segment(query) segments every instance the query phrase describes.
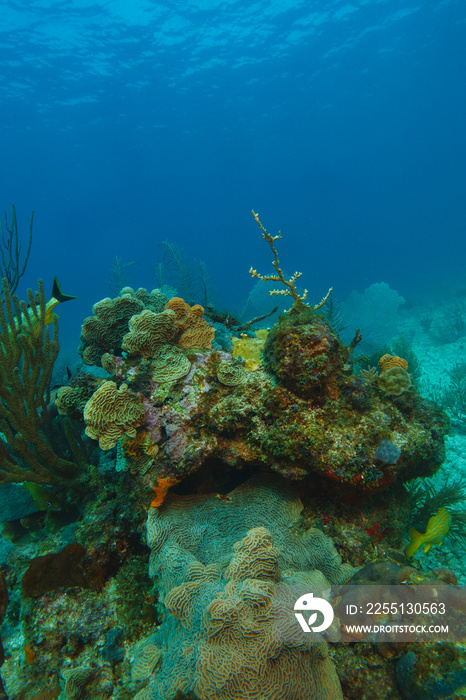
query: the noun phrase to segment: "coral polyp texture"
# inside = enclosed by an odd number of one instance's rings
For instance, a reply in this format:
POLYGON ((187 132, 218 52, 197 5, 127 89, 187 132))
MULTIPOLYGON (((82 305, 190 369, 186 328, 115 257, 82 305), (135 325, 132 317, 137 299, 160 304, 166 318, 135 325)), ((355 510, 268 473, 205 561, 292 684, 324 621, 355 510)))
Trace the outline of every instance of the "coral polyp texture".
MULTIPOLYGON (((192 693, 200 700, 261 700, 265 698, 338 700, 343 697, 334 665, 328 655, 327 641, 320 635, 304 633, 295 618, 293 607, 299 585, 313 585, 324 594, 330 583, 340 583, 352 575, 351 567, 342 564, 331 540, 318 530, 301 530, 302 503, 291 488, 280 478, 258 475, 220 499, 214 494, 184 497, 170 494, 160 509, 150 509, 147 525, 147 540, 151 549, 150 574, 157 577, 165 610, 163 622, 135 655, 133 666, 135 677, 148 677, 147 698, 157 700, 174 697, 177 692, 192 693)), ((335 638, 336 630, 331 628, 328 638, 335 638)))
POLYGON ((235 365, 231 362, 224 362, 219 363, 219 368, 217 374, 217 379, 223 384, 230 386, 236 386, 242 383, 245 378, 245 369, 240 365, 235 365))
POLYGON ((394 365, 381 373, 378 378, 378 386, 384 393, 398 396, 400 395, 411 386, 411 379, 407 371, 401 366, 394 365))

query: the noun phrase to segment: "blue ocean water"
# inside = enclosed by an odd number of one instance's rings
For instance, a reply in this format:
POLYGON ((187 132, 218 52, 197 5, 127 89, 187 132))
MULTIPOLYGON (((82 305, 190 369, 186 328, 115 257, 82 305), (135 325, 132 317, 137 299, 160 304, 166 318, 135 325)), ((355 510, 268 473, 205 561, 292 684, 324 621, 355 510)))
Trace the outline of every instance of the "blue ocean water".
MULTIPOLYGON (((309 400, 309 415, 337 404, 333 463, 315 478, 350 489, 365 479, 382 480, 383 468, 410 469, 410 436, 423 460, 432 459, 432 472, 445 460, 425 492, 439 490, 452 478, 461 499, 465 494, 466 456, 466 237, 466 6, 463 0, 197 0, 166 2, 147 0, 4 0, 0 7, 0 213, 15 204, 24 251, 31 210, 35 211, 31 254, 18 290, 20 298, 42 278, 48 295, 57 274, 64 292, 80 298, 59 307, 62 381, 66 364, 75 372, 81 325, 95 302, 110 295, 115 257, 128 264, 126 281, 135 288, 159 286, 153 270, 162 259, 162 241, 171 241, 182 248, 188 265, 204 260, 212 281, 212 304, 236 314, 250 300, 243 322, 276 301, 260 298, 249 268, 270 274, 272 255, 250 210, 255 210, 270 233, 283 232, 277 245, 281 266, 290 275, 299 270, 312 303, 318 302, 331 286, 348 323, 347 344, 360 326, 368 355, 403 332, 421 361, 409 358, 413 389, 383 396, 374 367, 351 373, 352 355, 340 347, 341 377, 316 401, 280 375, 292 407, 309 400), (344 434, 347 415, 379 419, 381 432, 344 434), (441 400, 454 427, 447 439, 445 423, 422 404, 421 396, 441 400), (419 405, 438 431, 408 429, 419 405), (347 448, 352 480, 334 465, 347 448), (374 443, 379 441, 391 454, 384 463, 374 443), (346 443, 362 444, 354 459, 346 443), (405 422, 397 406, 413 408, 405 422)), ((138 694, 159 661, 144 662, 145 642, 156 649, 171 638, 191 676, 200 665, 190 650, 189 628, 184 648, 176 614, 170 619, 157 594, 169 595, 193 573, 180 569, 164 589, 148 578, 145 517, 150 512, 147 542, 155 551, 159 507, 169 488, 184 481, 162 528, 179 539, 208 536, 192 527, 184 495, 197 493, 187 469, 172 476, 194 443, 209 469, 244 469, 237 482, 260 461, 245 437, 233 442, 237 425, 261 444, 261 462, 292 479, 300 475, 294 451, 281 451, 291 419, 277 398, 266 420, 243 407, 267 405, 256 373, 247 378, 257 389, 225 410, 217 397, 241 395, 239 384, 222 382, 195 345, 187 345, 190 370, 168 401, 150 387, 139 355, 114 358, 114 379, 131 384, 139 398, 138 449, 169 468, 147 478, 143 459, 125 462, 121 435, 107 448, 84 437, 84 418, 69 412, 93 457, 88 490, 66 495, 55 485, 66 515, 41 514, 30 493, 1 517, 7 523, 0 543, 11 603, 1 632, 7 654, 1 672, 13 700, 77 696, 63 686, 74 670, 102 674, 95 697, 167 699, 174 673, 169 652, 163 660, 163 684, 152 679, 151 696, 138 694), (70 545, 76 557, 85 553, 100 563, 115 544, 122 561, 105 560, 84 593, 80 577, 66 579, 64 596, 45 586, 22 596, 19 582, 28 561, 70 545), (56 686, 51 695, 27 695, 37 673, 48 665, 56 686), (213 427, 205 441, 175 411, 180 407, 200 419, 196 430, 213 427), (24 600, 37 594, 38 599, 33 626, 24 600), (184 535, 175 505, 178 497, 189 523, 184 535), (136 620, 125 614, 124 593, 129 592, 136 620), (138 677, 139 655, 149 672, 138 677), (207 413, 202 396, 215 393, 207 413), (69 626, 59 638, 58 623, 69 626), (52 632, 41 634, 46 619, 52 632)), ((394 515, 356 500, 347 504, 336 487, 324 505, 312 502, 304 523, 332 533, 325 553, 343 582, 349 560, 364 569, 380 556, 398 571, 387 544, 396 541, 403 565, 410 521, 401 498, 394 515)), ((464 514, 455 524, 464 535, 415 554, 409 562, 447 582, 465 583, 464 514)), ((434 650, 426 693, 461 691, 466 665, 464 657, 437 679, 434 650)), ((398 662, 398 691, 407 698, 426 663, 417 650, 398 662)), ((338 700, 348 672, 338 659, 330 665, 328 700, 338 700)), ((238 531, 222 553, 224 569, 247 519, 239 508, 238 531)), ((286 499, 278 491, 259 502, 266 515, 286 499)), ((169 579, 172 551, 150 559, 169 579)), ((206 605, 219 594, 217 577, 204 583, 206 605)), ((290 500, 289 510, 280 511, 289 522, 298 521, 302 511, 290 500)), ((214 520, 231 497, 211 497, 214 520)), ((218 483, 204 474, 198 502, 218 483)), ((371 669, 367 677, 389 695, 390 687, 371 669)), ((269 525, 250 505, 253 525, 269 525)), ((2 486, 3 502, 13 501, 8 483, 2 486)), ((295 442, 309 435, 297 424, 295 442)), ((132 425, 121 431, 125 439, 137 433, 132 425)), ((191 552, 180 557, 191 565, 191 552)))
POLYGON ((383 280, 409 300, 464 284, 464 233, 466 224, 465 37, 466 7, 461 0, 409 3, 404 0, 337 2, 286 0, 250 3, 209 0, 169 3, 146 0, 72 1, 2 2, 1 15, 0 210, 15 203, 22 232, 26 232, 31 209, 35 212, 33 247, 20 293, 42 276, 48 289, 57 273, 65 291, 80 297, 60 313, 62 344, 77 342, 80 324, 94 302, 109 294, 109 270, 116 254, 125 262, 136 261, 128 280, 134 286, 156 287, 153 274, 163 239, 177 242, 189 257, 205 260, 215 284, 215 303, 235 309, 246 297, 254 284, 247 271, 251 265, 262 271, 270 269, 270 254, 250 213, 254 209, 271 232, 282 231, 280 257, 285 269, 302 271, 304 284, 317 300, 332 283, 338 298, 383 280))

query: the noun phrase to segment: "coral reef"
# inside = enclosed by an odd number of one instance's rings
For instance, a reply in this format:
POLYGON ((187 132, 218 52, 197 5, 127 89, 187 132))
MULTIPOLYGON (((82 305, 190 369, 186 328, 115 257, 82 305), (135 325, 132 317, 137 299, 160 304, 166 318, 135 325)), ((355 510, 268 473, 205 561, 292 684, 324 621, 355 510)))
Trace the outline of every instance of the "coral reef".
POLYGON ((207 323, 203 317, 204 311, 203 307, 199 305, 195 305, 190 307, 182 298, 174 297, 166 303, 166 309, 174 311, 176 318, 175 322, 179 330, 178 336, 176 340, 177 344, 182 348, 212 348, 212 340, 215 338, 215 329, 207 323))
MULTIPOLYGON (((3 621, 5 614, 8 602, 8 594, 5 579, 2 572, 0 570, 0 626, 3 621)), ((3 683, 0 676, 0 700, 4 700, 7 697, 4 690, 3 683)), ((0 668, 3 664, 4 660, 4 652, 2 642, 0 637, 0 668)))
POLYGON ((411 647, 408 652, 401 657, 397 664, 396 671, 397 678, 403 697, 407 700, 429 700, 436 698, 464 697, 462 690, 466 684, 466 654, 461 647, 448 644, 424 644, 411 647))
POLYGON ((129 332, 123 337, 122 344, 122 349, 133 355, 140 355, 146 358, 152 358, 160 347, 170 342, 174 337, 177 331, 177 327, 175 323, 175 313, 171 310, 166 310, 156 314, 146 309, 139 314, 132 316, 129 321, 129 332))
POLYGON ((85 406, 102 381, 102 379, 86 373, 80 373, 71 378, 69 384, 58 389, 55 399, 55 404, 58 410, 61 415, 69 415, 76 418, 81 417, 85 406))
POLYGON ((217 375, 218 381, 227 386, 237 386, 243 382, 245 378, 245 371, 241 365, 236 365, 230 362, 224 361, 219 364, 217 375))
POLYGON ((253 371, 260 368, 262 364, 262 353, 268 333, 268 329, 260 329, 255 332, 253 337, 249 336, 245 333, 241 333, 240 338, 233 337, 233 347, 232 351, 235 358, 241 358, 244 362, 244 366, 246 370, 253 371))
POLYGON ((396 366, 378 375, 352 375, 351 348, 342 344, 324 318, 305 308, 302 312, 284 316, 268 334, 263 353, 264 369, 246 370, 226 352, 182 350, 171 344, 156 352, 168 357, 161 375, 157 358, 105 356, 106 367, 113 373, 111 381, 128 385, 144 409, 144 419, 138 411, 138 431, 145 431, 145 438, 123 439, 122 449, 129 468, 141 472, 149 490, 159 478, 184 478, 213 460, 232 468, 265 466, 290 478, 302 478, 313 473, 319 473, 332 489, 349 486, 356 491, 377 491, 398 479, 405 480, 434 473, 444 457, 444 435, 448 428, 448 418, 438 408, 421 398, 413 387, 399 386, 399 373, 410 379, 403 367, 396 366), (384 439, 401 451, 401 458, 394 463, 379 461, 376 451, 384 439), (177 357, 185 364, 178 370, 165 374, 177 357), (395 387, 391 373, 396 373, 395 387), (389 382, 381 381, 387 374, 389 382))
MULTIPOLYGON (((55 417, 68 439, 65 462, 52 447, 58 439, 46 421, 50 373, 57 350, 56 321, 52 340, 46 332, 45 296, 30 294, 31 312, 8 295, 0 321, 6 384, 11 395, 1 394, 5 440, 0 442, 0 479, 53 484, 52 490, 25 485, 37 501, 32 510, 7 509, 12 518, 22 512, 21 522, 5 523, 3 533, 14 543, 4 556, 0 578, 0 619, 4 613, 3 577, 9 585, 10 602, 2 631, 6 652, 2 672, 9 698, 35 700, 74 698, 129 700, 342 700, 390 700, 461 692, 465 666, 462 654, 444 644, 435 666, 433 646, 357 644, 340 630, 338 602, 334 601, 336 619, 323 635, 303 631, 294 614, 295 601, 311 590, 328 602, 335 585, 342 604, 347 600, 340 584, 355 586, 433 582, 436 587, 457 581, 449 569, 421 573, 404 554, 407 527, 414 516, 422 519, 435 501, 457 502, 462 487, 459 481, 435 492, 416 483, 408 494, 402 483, 434 474, 444 458, 448 418, 436 405, 423 399, 412 383, 405 354, 394 345, 377 353, 381 374, 373 366, 356 373, 355 349, 362 339, 358 328, 348 346, 339 339, 340 318, 327 293, 321 303, 310 307, 295 286, 300 274, 284 275, 274 241, 254 214, 274 258, 274 275, 250 272, 261 284, 278 283, 282 287, 271 291, 294 302, 273 327, 253 333, 248 329, 269 314, 243 324, 227 314, 220 314, 177 296, 168 297, 159 290, 124 288, 116 298, 99 301, 83 324, 80 352, 85 362, 102 367, 107 379, 81 372, 57 392, 55 417), (95 456, 85 488, 60 488, 78 482, 83 464, 79 448, 95 456), (11 396, 22 397, 25 410, 16 417, 11 396)), ((466 517, 457 510, 451 518, 461 542, 466 517)))

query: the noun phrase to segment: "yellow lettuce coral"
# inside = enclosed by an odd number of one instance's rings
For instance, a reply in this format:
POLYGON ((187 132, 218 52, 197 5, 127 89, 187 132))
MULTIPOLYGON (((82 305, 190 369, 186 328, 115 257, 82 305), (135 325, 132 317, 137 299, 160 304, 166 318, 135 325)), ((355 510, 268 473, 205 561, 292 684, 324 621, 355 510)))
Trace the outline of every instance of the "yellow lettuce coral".
POLYGON ((220 363, 217 375, 217 379, 223 384, 229 386, 236 386, 242 383, 245 378, 245 369, 240 365, 235 365, 231 362, 224 361, 220 363))
POLYGON ((198 305, 189 306, 184 300, 178 297, 173 297, 166 304, 165 309, 174 312, 176 319, 176 324, 180 333, 177 343, 181 348, 191 348, 195 347, 212 348, 212 341, 215 336, 215 329, 203 318, 204 310, 202 306, 198 305))
POLYGON ((155 382, 171 382, 187 375, 191 367, 191 363, 181 349, 176 346, 165 344, 158 348, 151 363, 152 377, 155 382))
POLYGON ((119 389, 113 381, 104 381, 86 404, 84 408, 84 419, 87 425, 85 432, 91 438, 99 441, 100 448, 104 450, 111 449, 125 434, 131 437, 135 437, 137 427, 144 425, 145 415, 143 407, 138 397, 128 389, 127 384, 122 384, 119 389))
POLYGON ((129 321, 129 326, 130 332, 124 336, 122 344, 123 349, 133 355, 140 355, 146 358, 151 358, 155 356, 158 348, 168 343, 173 339, 177 332, 177 327, 175 323, 175 313, 171 310, 165 310, 160 313, 155 313, 147 309, 138 314, 134 315, 129 321))

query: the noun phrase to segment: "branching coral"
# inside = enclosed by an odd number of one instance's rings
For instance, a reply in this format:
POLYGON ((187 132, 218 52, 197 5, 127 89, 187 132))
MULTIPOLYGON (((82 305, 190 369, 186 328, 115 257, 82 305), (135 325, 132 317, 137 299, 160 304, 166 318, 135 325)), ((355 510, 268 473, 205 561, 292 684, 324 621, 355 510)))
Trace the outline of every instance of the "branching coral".
MULTIPOLYGON (((252 276, 265 281, 275 281, 280 283, 285 286, 285 289, 277 289, 270 291, 270 295, 282 295, 291 296, 294 301, 291 311, 295 310, 300 311, 305 307, 309 308, 309 304, 305 303, 309 291, 305 289, 302 295, 298 295, 295 285, 296 280, 303 274, 300 272, 295 272, 289 280, 286 280, 279 263, 278 253, 275 247, 274 242, 282 237, 280 231, 275 237, 268 233, 262 224, 257 213, 252 211, 255 220, 259 225, 262 231, 262 236, 268 243, 274 255, 274 259, 272 263, 276 273, 275 275, 262 275, 255 269, 251 267, 249 272, 252 276)), ((320 309, 325 303, 334 289, 331 287, 321 301, 313 307, 314 311, 320 309)))
POLYGON ((0 483, 30 481, 41 484, 66 483, 76 482, 82 475, 82 457, 74 454, 75 462, 60 457, 51 447, 42 430, 47 421, 47 397, 54 363, 59 351, 57 318, 53 316, 53 334, 51 339, 46 324, 46 305, 42 281, 39 279, 39 292, 36 296, 28 289, 29 307, 15 296, 11 296, 7 280, 3 279, 4 302, 0 306, 0 429, 3 434, 0 444, 0 483))

